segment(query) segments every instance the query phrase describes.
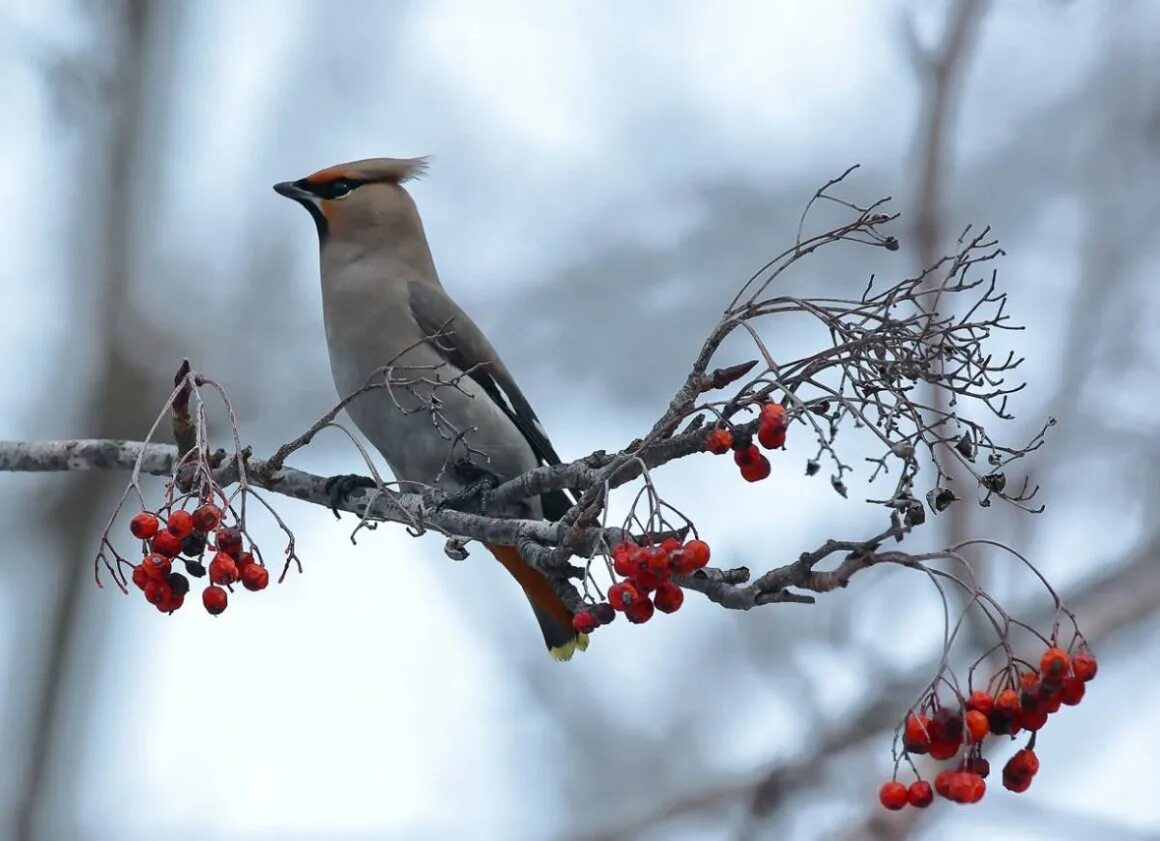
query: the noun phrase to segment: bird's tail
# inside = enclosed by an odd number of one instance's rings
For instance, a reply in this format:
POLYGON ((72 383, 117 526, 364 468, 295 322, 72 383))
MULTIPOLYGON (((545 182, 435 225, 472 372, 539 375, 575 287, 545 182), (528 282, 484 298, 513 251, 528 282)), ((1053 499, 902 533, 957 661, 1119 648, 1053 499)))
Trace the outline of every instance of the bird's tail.
POLYGON ((515 547, 492 545, 486 547, 519 583, 533 608, 551 656, 558 661, 570 660, 576 650, 585 651, 588 644, 588 635, 576 633, 572 625, 573 613, 569 610, 543 573, 524 562, 515 547))

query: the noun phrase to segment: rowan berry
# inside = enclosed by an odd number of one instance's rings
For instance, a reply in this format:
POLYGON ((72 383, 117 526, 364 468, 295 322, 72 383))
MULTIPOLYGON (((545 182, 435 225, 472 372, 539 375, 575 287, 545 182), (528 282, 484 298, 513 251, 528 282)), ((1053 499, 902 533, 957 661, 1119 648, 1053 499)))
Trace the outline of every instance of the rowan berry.
POLYGON ((140 512, 132 517, 129 526, 131 533, 139 539, 146 540, 154 536, 159 531, 159 523, 158 519, 154 514, 147 512, 140 512))
POLYGON ((203 592, 202 599, 205 609, 212 615, 217 615, 221 613, 226 609, 228 602, 228 598, 226 590, 216 585, 209 585, 203 592))

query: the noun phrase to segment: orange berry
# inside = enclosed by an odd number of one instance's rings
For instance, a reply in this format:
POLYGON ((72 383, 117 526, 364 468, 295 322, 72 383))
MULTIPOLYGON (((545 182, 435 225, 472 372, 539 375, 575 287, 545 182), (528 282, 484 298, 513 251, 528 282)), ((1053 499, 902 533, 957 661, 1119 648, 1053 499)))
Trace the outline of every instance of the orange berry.
POLYGON ((572 621, 572 627, 579 633, 587 634, 592 632, 598 627, 598 623, 592 614, 586 611, 582 611, 574 615, 572 621))
POLYGON ((625 611, 633 604, 643 598, 635 585, 629 582, 619 582, 611 586, 608 591, 608 600, 613 609, 619 611, 625 611))
POLYGON ((896 780, 885 783, 881 787, 879 793, 879 798, 882 805, 887 809, 896 811, 906 807, 908 800, 908 788, 902 783, 896 780))
POLYGON ((674 613, 681 607, 684 597, 682 588, 671 581, 664 581, 657 588, 653 599, 656 609, 666 613, 674 613))
POLYGON ((1014 689, 1008 689, 1003 691, 996 697, 994 708, 995 712, 1001 713, 1007 715, 1011 715, 1017 712, 1020 708, 1020 696, 1014 689))
POLYGON ((221 587, 214 585, 209 585, 203 592, 202 600, 205 608, 211 615, 217 615, 221 613, 226 609, 228 602, 227 592, 221 587))
POLYGON ((224 552, 219 551, 210 562, 208 569, 210 579, 214 584, 223 585, 228 585, 237 581, 239 575, 237 565, 233 558, 224 552))
POLYGON ((189 536, 193 532, 194 528, 193 517, 189 512, 182 510, 178 510, 170 513, 167 523, 167 530, 181 540, 189 536))
POLYGON ((159 526, 158 518, 154 514, 146 512, 140 512, 132 517, 129 526, 131 533, 136 537, 143 540, 151 538, 158 532, 159 526))
MULTIPOLYGON (((631 582, 635 585, 640 592, 645 594, 653 592, 663 583, 663 578, 650 570, 646 570, 637 573, 631 578, 631 582)), ((666 571, 665 577, 667 580, 668 574, 666 571)))
POLYGON ((756 445, 750 443, 748 446, 742 447, 734 451, 734 460, 736 465, 743 469, 748 466, 759 462, 763 457, 756 445))
POLYGON ((716 428, 709 431, 706 437, 706 449, 710 452, 718 455, 726 453, 731 449, 733 442, 733 438, 732 434, 728 429, 720 428, 716 428))
POLYGON ((251 562, 242 566, 240 573, 240 578, 243 585, 247 590, 254 591, 259 591, 265 589, 269 582, 269 574, 267 569, 263 566, 255 562, 251 562))
POLYGON ((1011 757, 1005 767, 1005 773, 1008 768, 1014 773, 1024 773, 1033 776, 1038 772, 1040 765, 1037 755, 1032 749, 1025 748, 1018 751, 1011 757))
POLYGON ((974 710, 979 712, 986 716, 990 714, 994 706, 994 699, 988 692, 980 690, 975 690, 967 699, 966 705, 969 710, 974 710))
POLYGON ((1074 675, 1082 681, 1086 682, 1091 680, 1096 676, 1098 668, 1098 664, 1094 655, 1087 651, 1081 651, 1072 658, 1072 667, 1074 675))
POLYGON ((979 742, 986 736, 989 731, 989 722, 987 716, 976 710, 969 710, 964 717, 965 726, 972 742, 979 742))
POLYGON ((787 417, 785 409, 781 404, 770 402, 763 405, 760 412, 759 419, 759 427, 784 430, 787 425, 787 417))
POLYGON ((1069 673, 1070 662, 1067 654, 1056 646, 1048 649, 1041 657, 1040 670, 1045 679, 1061 680, 1069 673))
POLYGON ((708 564, 710 558, 711 552, 709 545, 704 541, 695 539, 687 542, 684 546, 682 551, 689 556, 692 565, 694 569, 702 568, 708 564))
POLYGON ((907 792, 907 800, 910 805, 917 808, 926 808, 933 802, 933 792, 930 783, 924 780, 917 780, 910 785, 907 792))
POLYGON ((670 575, 669 560, 669 551, 661 547, 652 549, 648 554, 648 571, 662 580, 666 579, 670 575))
POLYGON ((626 619, 635 624, 642 624, 651 619, 654 614, 654 603, 646 596, 642 596, 625 610, 626 619))

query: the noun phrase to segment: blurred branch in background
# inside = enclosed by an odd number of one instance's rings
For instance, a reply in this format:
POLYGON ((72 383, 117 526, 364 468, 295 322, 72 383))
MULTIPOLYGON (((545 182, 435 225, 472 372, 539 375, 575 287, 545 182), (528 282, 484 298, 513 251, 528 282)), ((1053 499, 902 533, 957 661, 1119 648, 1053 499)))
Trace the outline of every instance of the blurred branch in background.
MULTIPOLYGON (((76 77, 107 76, 110 100, 78 104, 83 132, 81 159, 75 168, 73 235, 89 244, 90 252, 76 254, 74 270, 95 304, 76 340, 89 343, 88 402, 79 421, 86 428, 114 436, 139 427, 146 415, 137 396, 148 391, 148 363, 127 357, 120 335, 143 328, 131 303, 130 284, 137 266, 139 195, 150 170, 146 137, 167 102, 166 96, 151 96, 150 85, 165 77, 162 23, 170 12, 146 0, 125 0, 90 6, 97 44, 83 61, 89 66, 76 77)), ((78 764, 60 761, 75 751, 68 734, 78 725, 72 704, 91 693, 85 685, 98 673, 100 620, 86 617, 84 597, 92 585, 75 575, 75 560, 87 554, 88 532, 99 524, 101 503, 110 488, 107 478, 92 474, 76 479, 46 510, 39 530, 52 537, 53 588, 48 607, 34 619, 43 627, 27 636, 41 645, 26 652, 25 675, 12 684, 27 687, 24 723, 17 729, 28 734, 11 832, 20 841, 52 836, 45 819, 55 812, 54 802, 68 802, 78 764)), ((57 83, 72 84, 67 76, 57 83)))

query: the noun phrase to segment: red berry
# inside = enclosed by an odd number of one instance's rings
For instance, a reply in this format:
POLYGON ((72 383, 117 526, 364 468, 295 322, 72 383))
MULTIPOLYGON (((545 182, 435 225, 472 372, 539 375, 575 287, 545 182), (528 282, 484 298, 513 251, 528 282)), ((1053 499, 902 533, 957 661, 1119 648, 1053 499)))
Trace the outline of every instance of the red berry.
POLYGON ((1004 774, 1003 779, 1003 786, 1014 793, 1023 793, 1030 787, 1032 780, 1032 776, 1026 776, 1010 775, 1004 774))
POLYGON ((984 780, 977 774, 967 771, 961 771, 953 774, 950 786, 950 799, 956 802, 966 804, 978 802, 985 793, 986 785, 984 780))
POLYGON ((227 592, 219 586, 213 585, 209 585, 203 592, 202 600, 205 608, 211 615, 217 615, 221 613, 226 609, 228 602, 227 592))
POLYGON ((759 429, 758 436, 758 440, 762 447, 769 449, 776 449, 784 446, 786 439, 786 431, 784 427, 779 428, 767 427, 763 426, 759 429))
POLYGON ((681 607, 684 597, 682 588, 671 581, 663 581, 657 589, 653 599, 656 609, 666 613, 674 613, 681 607))
POLYGON ((153 538, 151 542, 151 548, 155 552, 171 558, 180 553, 182 543, 182 539, 178 537, 168 530, 161 530, 153 538))
POLYGON ((170 591, 166 598, 156 604, 158 611, 164 613, 171 614, 182 606, 184 602, 184 596, 170 591))
POLYGON ((936 775, 934 786, 937 793, 944 798, 950 798, 951 786, 955 772, 950 770, 943 770, 936 775))
POLYGON ((220 523, 222 516, 221 510, 215 505, 211 503, 207 503, 202 505, 193 512, 193 524, 195 529, 204 533, 208 533, 217 527, 220 523))
POLYGON ((980 712, 985 716, 990 714, 994 706, 994 699, 987 691, 978 690, 971 693, 966 703, 967 710, 974 710, 980 712))
POLYGON ((133 567, 132 578, 132 582, 142 590, 144 590, 147 583, 151 580, 149 572, 143 562, 133 567))
POLYGON ((986 715, 976 710, 969 710, 964 717, 964 721, 967 732, 972 742, 979 742, 986 736, 989 730, 989 723, 986 715))
POLYGON ((612 553, 613 567, 616 573, 621 576, 626 577, 630 576, 634 571, 632 565, 637 547, 633 542, 622 542, 613 547, 612 553))
POLYGON ((682 551, 689 556, 690 562, 695 570, 701 568, 707 565, 710 559, 711 551, 709 545, 702 540, 694 539, 685 544, 682 551))
POLYGON ((957 755, 961 744, 961 735, 958 739, 943 739, 932 741, 929 750, 929 754, 932 758, 940 761, 949 759, 957 755))
POLYGON ((150 580, 146 585, 144 592, 146 600, 155 605, 159 604, 164 600, 171 596, 171 591, 167 584, 160 581, 150 580))
POLYGON ((985 779, 989 776, 990 768, 990 764, 988 760, 978 755, 968 757, 962 769, 972 772, 985 779))
POLYGON ((192 534, 194 527, 193 517, 190 513, 184 510, 178 510, 170 513, 167 523, 167 530, 180 540, 182 540, 192 534))
POLYGON ((164 556, 156 553, 152 553, 144 557, 141 565, 144 569, 149 579, 164 582, 171 570, 172 563, 170 558, 164 556))
POLYGON ((682 544, 674 537, 666 537, 659 547, 667 553, 670 553, 680 549, 682 544))
POLYGON ((654 603, 646 596, 642 596, 639 600, 635 602, 625 610, 626 619, 635 624, 641 624, 648 621, 654 615, 654 603))
POLYGON ((574 615, 572 621, 572 628, 579 633, 586 634, 591 633, 598 627, 598 623, 591 613, 583 611, 574 615))
POLYGON ((146 512, 140 512, 132 517, 129 526, 131 533, 136 537, 143 540, 151 538, 158 532, 159 526, 158 518, 154 514, 146 512))
POLYGON ((615 612, 608 602, 602 602, 594 606, 592 610, 594 616, 600 625, 605 625, 611 623, 615 618, 615 612))
POLYGON ((734 461, 737 466, 743 468, 756 463, 763 458, 762 454, 756 445, 750 443, 748 446, 737 449, 734 453, 734 461))
POLYGON ((263 566, 254 562, 241 566, 240 578, 243 585, 247 590, 254 591, 259 591, 264 589, 268 586, 269 580, 269 574, 267 569, 263 566))
POLYGON ((669 551, 661 547, 652 550, 649 554, 648 559, 650 572, 661 580, 665 579, 670 575, 669 560, 669 551))
POLYGON ((1013 773, 1027 774, 1033 776, 1038 772, 1040 765, 1038 758, 1033 750, 1025 748, 1018 751, 1010 758, 1005 766, 1004 772, 1006 773, 1009 769, 1013 773))
POLYGON ((903 740, 905 748, 912 753, 925 753, 929 750, 931 743, 931 721, 927 716, 911 714, 906 717, 903 740))
POLYGON ((1036 732, 1042 728, 1048 719, 1048 713, 1044 711, 1033 711, 1024 710, 1020 713, 1019 722, 1022 728, 1030 732, 1036 732))
POLYGON ((219 552, 224 552, 229 555, 235 555, 241 553, 242 539, 241 530, 236 527, 226 527, 218 530, 216 534, 216 547, 219 552))
POLYGON ((224 552, 219 551, 210 562, 208 569, 210 579, 214 584, 223 585, 229 585, 238 580, 238 569, 235 560, 224 552))
POLYGON ((669 569, 671 574, 680 575, 688 575, 694 572, 697 568, 691 555, 683 549, 670 553, 669 558, 669 569))
POLYGON ((629 582, 619 582, 610 587, 608 593, 608 600, 613 609, 619 611, 625 611, 633 604, 639 601, 642 597, 639 591, 635 585, 629 582))
POLYGON ((733 442, 733 438, 732 434, 728 429, 720 428, 709 430, 709 432, 706 436, 706 449, 710 452, 718 455, 726 453, 731 449, 733 442))
POLYGON ((1078 705, 1084 696, 1086 689, 1086 685, 1081 678, 1074 676, 1070 676, 1064 679, 1061 692, 1059 696, 1061 703, 1071 706, 1078 705))
POLYGON ((767 458, 759 453, 757 462, 741 468, 741 475, 744 480, 750 482, 757 482, 768 478, 771 473, 771 465, 767 458))
POLYGON ((908 801, 908 791, 906 786, 902 783, 896 780, 885 783, 881 787, 879 793, 879 798, 882 805, 889 810, 899 810, 905 807, 908 801))
POLYGON ((934 795, 930 783, 924 780, 917 780, 910 785, 907 791, 907 800, 910 805, 917 808, 926 808, 932 803, 934 795))
POLYGON ((949 707, 939 707, 934 714, 932 721, 932 738, 936 740, 961 738, 964 727, 963 717, 958 711, 949 707))
POLYGON ((1081 651, 1072 658, 1072 667, 1074 675, 1082 681, 1086 682, 1091 680, 1096 676, 1098 668, 1098 664, 1094 655, 1086 651, 1081 651))
MULTIPOLYGON (((650 593, 657 589, 664 582, 661 577, 650 570, 646 570, 637 573, 631 578, 631 582, 635 585, 640 592, 645 594, 650 593)), ((667 570, 665 577, 667 579, 667 570)))
POLYGON ((1048 649, 1041 657, 1040 670, 1045 679, 1061 680, 1069 673, 1070 662, 1067 654, 1056 646, 1048 649))

